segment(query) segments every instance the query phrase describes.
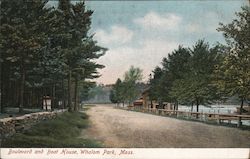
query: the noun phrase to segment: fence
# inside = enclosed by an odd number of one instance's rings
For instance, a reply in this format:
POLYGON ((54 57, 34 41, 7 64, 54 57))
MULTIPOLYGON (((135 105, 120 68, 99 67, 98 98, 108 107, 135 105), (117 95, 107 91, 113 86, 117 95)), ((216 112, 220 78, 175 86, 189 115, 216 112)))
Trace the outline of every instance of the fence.
MULTIPOLYGON (((245 120, 250 120, 250 115, 229 114, 210 113, 198 112, 179 111, 177 110, 157 109, 147 108, 133 107, 129 107, 128 110, 134 110, 142 112, 147 112, 156 114, 160 115, 178 117, 176 118, 181 118, 192 119, 206 122, 210 121, 214 121, 220 124, 224 122, 231 123, 231 121, 236 120, 240 120, 238 119, 245 120)), ((238 126, 242 125, 238 123, 238 126)))

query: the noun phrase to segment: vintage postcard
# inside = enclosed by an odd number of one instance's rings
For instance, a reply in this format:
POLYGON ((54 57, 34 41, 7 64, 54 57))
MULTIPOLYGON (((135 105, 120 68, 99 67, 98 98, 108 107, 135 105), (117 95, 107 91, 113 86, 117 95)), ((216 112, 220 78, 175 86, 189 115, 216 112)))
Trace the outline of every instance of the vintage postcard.
POLYGON ((100 0, 0 0, 0 8, 0 114, 0 159, 39 158, 73 158, 82 158, 163 159, 172 158, 179 159, 185 158, 216 159, 248 159, 250 154, 250 16, 250 0, 100 0))

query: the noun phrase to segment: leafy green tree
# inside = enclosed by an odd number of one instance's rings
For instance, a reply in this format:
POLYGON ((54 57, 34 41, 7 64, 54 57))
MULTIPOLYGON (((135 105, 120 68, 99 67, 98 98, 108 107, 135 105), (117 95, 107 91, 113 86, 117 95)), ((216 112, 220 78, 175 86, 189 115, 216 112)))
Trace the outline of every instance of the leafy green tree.
POLYGON ((114 103, 118 103, 117 96, 117 95, 113 89, 112 89, 110 93, 110 97, 109 97, 111 102, 114 103))
POLYGON ((94 88, 95 86, 96 88, 96 84, 95 82, 87 81, 82 81, 82 83, 79 90, 80 101, 86 101, 93 97, 93 94, 90 94, 90 90, 94 88))
POLYGON ((191 56, 190 50, 186 48, 182 47, 184 46, 179 46, 178 49, 174 50, 171 54, 168 55, 168 58, 164 58, 162 63, 163 65, 163 69, 170 72, 173 79, 179 79, 183 77, 185 72, 187 72, 189 71, 188 62, 191 56))
POLYGON ((124 101, 122 94, 123 94, 123 84, 120 78, 118 78, 111 91, 110 98, 110 99, 112 103, 116 103, 118 104, 124 101))
POLYGON ((128 104, 131 105, 132 101, 136 99, 138 97, 139 93, 139 91, 136 84, 141 81, 143 76, 142 75, 142 70, 139 68, 132 66, 131 66, 129 70, 125 72, 124 76, 123 87, 122 95, 125 100, 128 101, 128 104))
POLYGON ((63 20, 63 32, 67 34, 62 35, 65 44, 63 49, 63 53, 65 57, 65 61, 68 78, 68 103, 69 111, 76 110, 77 108, 77 102, 78 86, 78 82, 81 78, 83 80, 87 78, 95 78, 99 75, 93 75, 97 73, 96 68, 103 68, 103 66, 95 63, 90 60, 92 59, 96 59, 103 55, 106 50, 103 48, 97 45, 97 42, 93 40, 93 36, 88 36, 88 32, 90 28, 91 21, 90 17, 93 12, 85 9, 85 5, 84 2, 77 3, 73 5, 70 2, 70 0, 60 0, 58 8, 61 14, 59 14, 63 20), (71 91, 72 87, 72 75, 75 82, 74 92, 75 96, 74 95, 75 102, 73 109, 72 102, 72 95, 71 91))
MULTIPOLYGON (((250 6, 243 6, 241 12, 236 13, 238 18, 233 20, 232 22, 226 25, 220 23, 220 28, 218 28, 218 31, 222 32, 230 49, 223 63, 218 70, 222 73, 222 75, 218 83, 220 84, 219 87, 230 96, 237 95, 241 101, 240 110, 240 115, 242 112, 242 108, 245 101, 250 98, 250 40, 250 6)), ((241 119, 239 119, 239 127, 241 124, 241 119)))
POLYGON ((169 54, 167 59, 163 59, 163 68, 165 71, 164 76, 165 74, 165 85, 167 86, 164 91, 165 92, 165 100, 166 100, 176 104, 174 104, 174 109, 178 110, 178 101, 176 97, 175 96, 171 96, 171 90, 175 81, 179 79, 183 78, 184 74, 189 71, 188 62, 190 60, 191 54, 189 49, 182 47, 184 46, 179 46, 178 49, 174 50, 171 54, 169 54))
POLYGON ((172 88, 170 93, 172 97, 185 104, 189 104, 191 105, 195 104, 198 112, 199 110, 199 105, 205 105, 210 104, 216 99, 218 99, 217 95, 217 91, 216 87, 212 84, 214 67, 220 63, 221 57, 219 51, 219 47, 217 46, 213 48, 209 48, 209 44, 203 41, 204 40, 199 40, 193 47, 190 51, 190 56, 188 60, 184 65, 186 67, 186 72, 183 73, 181 78, 175 80, 172 88))
POLYGON ((93 40, 93 36, 88 33, 90 28, 92 11, 86 9, 84 2, 71 4, 69 0, 60 0, 59 5, 57 9, 46 6, 47 0, 24 0, 20 1, 8 0, 2 0, 0 4, 1 6, 0 46, 1 52, 0 62, 1 66, 1 87, 0 91, 1 95, 1 111, 3 111, 3 106, 14 106, 18 105, 21 111, 24 106, 28 106, 41 105, 41 100, 43 96, 48 95, 52 97, 52 107, 56 106, 56 101, 63 100, 65 104, 68 96, 69 111, 77 110, 79 101, 79 88, 83 89, 88 87, 83 87, 85 80, 99 77, 98 69, 105 67, 93 61, 105 53, 106 49, 97 45, 97 41, 93 40), (74 99, 74 108, 71 100, 74 99), (68 85, 66 83, 67 79, 68 85))
POLYGON ((130 81, 134 82, 135 83, 139 83, 137 82, 141 81, 143 76, 142 75, 142 70, 140 68, 132 66, 130 66, 129 70, 125 72, 124 76, 124 80, 125 82, 130 81))
POLYGON ((149 93, 150 100, 155 100, 159 101, 160 99, 163 95, 162 95, 164 88, 162 85, 163 70, 159 67, 156 67, 153 72, 153 78, 149 80, 150 84, 150 88, 149 93))
POLYGON ((155 77, 151 80, 150 84, 151 88, 150 90, 151 98, 158 101, 161 107, 163 101, 174 102, 175 102, 175 108, 178 109, 178 103, 176 97, 177 96, 171 96, 170 92, 173 85, 174 81, 179 79, 183 77, 183 76, 188 70, 187 63, 190 57, 190 53, 189 50, 179 45, 178 49, 174 50, 171 54, 169 54, 167 58, 163 58, 162 63, 162 68, 158 67, 157 66, 153 72, 155 77))

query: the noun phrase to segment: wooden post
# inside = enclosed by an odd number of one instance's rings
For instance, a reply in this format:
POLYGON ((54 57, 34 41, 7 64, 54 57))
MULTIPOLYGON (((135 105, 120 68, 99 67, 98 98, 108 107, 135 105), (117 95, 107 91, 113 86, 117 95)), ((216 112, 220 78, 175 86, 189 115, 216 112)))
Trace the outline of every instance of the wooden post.
POLYGON ((199 102, 197 98, 196 103, 196 108, 197 110, 196 119, 198 119, 199 115, 198 116, 199 108, 199 102))
POLYGON ((52 97, 51 110, 54 110, 56 105, 56 85, 57 84, 53 83, 52 90, 52 97))
MULTIPOLYGON (((241 100, 240 112, 239 112, 241 116, 242 113, 242 112, 244 101, 243 97, 241 100)), ((239 116, 238 121, 237 127, 241 127, 242 125, 241 117, 240 118, 239 116)))
POLYGON ((215 115, 217 116, 217 123, 220 124, 221 124, 220 116, 219 115, 215 115))

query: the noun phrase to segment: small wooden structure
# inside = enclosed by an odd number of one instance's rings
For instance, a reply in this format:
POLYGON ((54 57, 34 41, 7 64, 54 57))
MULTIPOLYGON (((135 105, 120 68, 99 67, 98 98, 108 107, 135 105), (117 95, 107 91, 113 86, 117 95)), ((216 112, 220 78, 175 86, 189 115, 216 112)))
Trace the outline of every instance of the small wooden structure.
POLYGON ((51 97, 48 96, 44 96, 43 99, 43 109, 46 110, 51 110, 51 102, 52 104, 51 100, 52 101, 51 97))
POLYGON ((143 99, 141 98, 137 100, 136 99, 133 103, 133 106, 137 109, 142 109, 143 107, 143 99))
POLYGON ((148 107, 152 104, 148 101, 150 101, 149 98, 149 90, 151 89, 148 88, 146 89, 142 92, 143 108, 145 109, 150 108, 148 107))
MULTIPOLYGON (((145 109, 159 109, 159 103, 157 101, 153 100, 151 101, 149 98, 149 91, 150 89, 149 88, 145 89, 142 93, 143 107, 145 109)), ((172 103, 164 102, 163 103, 163 108, 169 110, 173 110, 173 108, 174 108, 172 103)))

